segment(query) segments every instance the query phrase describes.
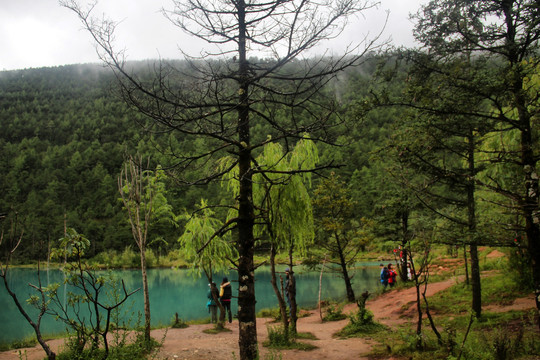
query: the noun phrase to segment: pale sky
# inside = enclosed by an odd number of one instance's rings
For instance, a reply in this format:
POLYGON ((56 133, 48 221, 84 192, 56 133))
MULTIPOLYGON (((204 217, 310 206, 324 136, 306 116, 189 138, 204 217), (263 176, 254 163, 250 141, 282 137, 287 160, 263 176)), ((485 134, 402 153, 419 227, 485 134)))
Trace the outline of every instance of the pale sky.
MULTIPOLYGON (((81 63, 98 63, 99 59, 89 34, 83 30, 81 24, 74 13, 60 6, 57 0, 0 0, 0 70, 7 70, 81 63)), ((117 28, 116 43, 119 47, 125 49, 128 60, 137 60, 161 58, 182 58, 177 48, 188 49, 192 54, 197 54, 202 44, 186 36, 159 13, 161 8, 172 9, 172 0, 100 0, 96 15, 106 14, 108 18, 121 22, 117 28)), ((413 46, 412 29, 413 25, 409 18, 409 13, 415 13, 421 4, 427 3, 428 0, 381 0, 379 8, 371 10, 363 16, 353 19, 345 32, 329 46, 336 47, 353 42, 366 35, 373 36, 381 30, 386 14, 386 9, 390 11, 388 24, 383 34, 383 38, 391 38, 394 45, 413 46)))

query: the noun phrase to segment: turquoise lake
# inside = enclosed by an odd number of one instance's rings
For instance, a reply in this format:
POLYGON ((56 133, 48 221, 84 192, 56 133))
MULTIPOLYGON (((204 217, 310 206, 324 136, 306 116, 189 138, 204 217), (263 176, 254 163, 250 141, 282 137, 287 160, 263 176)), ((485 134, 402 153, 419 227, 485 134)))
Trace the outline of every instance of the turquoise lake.
MULTIPOLYGON (((206 307, 208 284, 205 278, 194 278, 190 271, 185 269, 152 269, 148 272, 152 326, 165 326, 170 324, 176 312, 183 320, 194 320, 210 318, 206 307)), ((33 335, 33 330, 19 312, 2 283, 0 287, 0 343, 15 341, 33 335)), ((319 280, 320 272, 308 271, 300 267, 295 267, 295 275, 297 283, 297 300, 300 307, 311 307, 317 304, 319 293, 319 280)), ((9 285, 17 294, 21 302, 34 316, 38 312, 25 302, 27 298, 38 293, 27 284, 37 285, 36 270, 11 268, 9 272, 9 285)), ((355 293, 358 297, 362 291, 375 292, 379 285, 379 268, 377 263, 359 263, 352 273, 354 276, 352 280, 355 293)), ((269 267, 261 267, 256 270, 256 288, 257 310, 277 307, 277 300, 271 285, 269 267)), ((339 300, 345 298, 345 289, 343 280, 336 273, 324 272, 322 282, 322 300, 339 300)), ((124 303, 121 311, 135 323, 143 311, 143 297, 142 289, 124 303)), ((127 290, 132 291, 142 286, 140 270, 115 270, 110 273, 124 280, 127 290)), ((45 314, 42 324, 42 333, 46 335, 65 334, 65 324, 45 314)), ((43 287, 50 283, 63 283, 63 273, 57 269, 47 272, 42 270, 41 277, 43 287)), ((233 296, 237 295, 236 271, 225 274, 214 274, 214 281, 219 285, 223 276, 227 276, 232 282, 233 296)), ((237 310, 237 304, 234 298, 231 307, 234 315, 237 310)), ((285 266, 280 266, 277 271, 284 271, 285 266)), ((62 300, 64 287, 62 285, 60 295, 62 300)))

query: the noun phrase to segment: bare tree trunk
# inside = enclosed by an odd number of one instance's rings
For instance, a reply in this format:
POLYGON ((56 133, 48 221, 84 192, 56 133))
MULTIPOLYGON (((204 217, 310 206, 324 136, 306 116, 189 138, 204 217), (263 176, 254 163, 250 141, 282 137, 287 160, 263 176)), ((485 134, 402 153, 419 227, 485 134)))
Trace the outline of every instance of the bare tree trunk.
POLYGON ((321 302, 322 284, 322 278, 325 265, 327 257, 326 253, 325 256, 321 269, 319 281, 319 292, 318 303, 319 311, 321 322, 323 321, 322 309, 321 302))
POLYGON ((337 238, 338 245, 340 264, 342 270, 342 274, 345 282, 347 298, 349 302, 355 302, 355 296, 350 279, 348 272, 347 264, 345 260, 345 256, 344 254, 336 234, 336 240, 337 238))
POLYGON ((247 46, 246 39, 247 35, 246 12, 245 14, 246 4, 244 0, 239 0, 237 5, 238 13, 238 45, 239 67, 238 71, 239 81, 238 123, 237 127, 239 148, 238 153, 239 182, 238 211, 238 248, 239 252, 238 275, 239 284, 238 299, 239 337, 240 360, 250 360, 258 358, 258 349, 256 325, 254 274, 254 238, 253 234, 254 218, 254 212, 252 200, 252 188, 251 149, 249 109, 249 65, 247 57, 247 46))
POLYGON ((475 189, 474 176, 476 172, 474 155, 475 149, 474 135, 471 129, 468 139, 469 147, 468 154, 468 171, 470 179, 467 183, 467 199, 469 240, 471 257, 471 268, 472 290, 472 308, 478 318, 480 318, 482 309, 481 292, 481 285, 480 270, 476 240, 476 226, 475 203, 475 197, 474 199, 475 189))
MULTIPOLYGON (((512 89, 514 100, 514 104, 517 110, 520 125, 521 141, 521 162, 523 169, 525 191, 521 207, 525 220, 525 232, 527 236, 528 251, 531 259, 531 263, 537 311, 537 322, 540 329, 540 221, 539 200, 540 196, 539 191, 539 176, 537 168, 538 157, 535 151, 538 145, 534 138, 531 123, 531 113, 528 111, 526 98, 523 89, 523 74, 514 71, 514 77, 512 89)), ((517 65, 520 61, 517 55, 511 56, 512 63, 517 65)), ((511 9, 505 12, 507 17, 512 18, 511 9)))
POLYGON ((275 259, 276 251, 274 246, 272 244, 270 257, 271 275, 271 283, 277 298, 281 316, 286 336, 288 336, 288 320, 287 307, 285 301, 279 288, 277 284, 277 280, 275 268, 275 259))
POLYGON ((151 325, 150 306, 149 293, 146 258, 145 249, 146 248, 142 247, 140 249, 141 269, 143 285, 144 304, 145 326, 144 332, 145 340, 150 341, 151 325))
POLYGON ((416 347, 419 351, 423 349, 423 344, 421 335, 422 333, 422 317, 423 315, 421 307, 421 298, 420 285, 417 280, 415 280, 416 294, 416 301, 418 318, 417 325, 416 333, 417 335, 416 347))
POLYGON ((297 313, 296 290, 296 282, 294 274, 293 265, 293 246, 291 245, 289 249, 289 287, 288 292, 290 300, 291 325, 292 334, 296 334, 297 332, 296 323, 297 325, 297 313))
POLYGON ((471 264, 471 274, 472 296, 472 308, 477 318, 480 318, 482 313, 481 288, 480 271, 477 246, 476 244, 471 244, 470 248, 471 264))
POLYGON ((466 285, 469 285, 469 271, 468 262, 468 258, 467 254, 468 248, 465 244, 463 247, 464 264, 465 268, 465 281, 466 285))
POLYGON ((429 304, 426 296, 427 286, 428 284, 426 280, 424 287, 424 291, 422 293, 422 297, 423 297, 426 308, 426 314, 428 318, 431 327, 437 338, 439 346, 440 345, 442 345, 442 338, 439 332, 436 327, 433 319, 430 312, 429 308, 429 304))

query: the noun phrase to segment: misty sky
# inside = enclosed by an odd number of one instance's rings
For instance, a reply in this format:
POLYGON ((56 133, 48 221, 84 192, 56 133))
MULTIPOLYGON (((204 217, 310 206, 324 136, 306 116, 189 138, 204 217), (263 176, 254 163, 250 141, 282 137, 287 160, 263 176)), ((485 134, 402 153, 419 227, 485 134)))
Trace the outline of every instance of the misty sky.
MULTIPOLYGON (((81 29, 81 25, 74 13, 59 6, 58 0, 0 0, 0 70, 7 70, 80 63, 99 62, 95 48, 88 33, 81 29)), ((186 37, 180 30, 172 25, 160 12, 161 7, 172 9, 171 0, 100 0, 96 15, 106 14, 108 18, 121 22, 117 29, 116 38, 117 46, 126 50, 128 60, 138 60, 152 58, 181 58, 178 47, 196 55, 203 44, 186 37)), ((366 35, 372 37, 379 32, 384 22, 386 10, 390 10, 389 21, 382 37, 392 39, 394 45, 413 46, 412 23, 408 18, 410 13, 415 13, 422 2, 427 4, 427 0, 381 0, 381 6, 353 20, 341 37, 323 46, 338 51, 347 44, 357 41, 366 35)))

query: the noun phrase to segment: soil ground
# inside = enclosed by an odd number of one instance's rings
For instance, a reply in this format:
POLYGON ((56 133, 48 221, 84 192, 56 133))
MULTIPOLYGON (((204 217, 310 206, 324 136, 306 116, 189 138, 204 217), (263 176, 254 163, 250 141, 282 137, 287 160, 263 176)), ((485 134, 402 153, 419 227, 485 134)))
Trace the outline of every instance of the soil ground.
MULTIPOLYGON (((203 333, 203 330, 213 328, 212 324, 192 325, 184 329, 160 329, 153 331, 152 336, 159 342, 167 331, 162 347, 157 355, 157 359, 218 360, 239 359, 238 336, 238 323, 235 319, 232 324, 226 325, 232 332, 225 332, 213 335, 203 333)), ((305 317, 299 319, 297 326, 299 332, 311 332, 318 340, 300 340, 315 345, 316 349, 311 351, 291 350, 280 351, 283 360, 314 360, 318 359, 331 360, 349 360, 354 359, 367 360, 366 354, 370 351, 375 341, 369 338, 361 338, 339 339, 332 336, 348 323, 348 319, 340 321, 328 322, 321 322, 318 310, 313 310, 305 317)), ((389 291, 375 299, 367 302, 367 308, 373 312, 376 320, 392 328, 404 323, 415 321, 415 308, 414 304, 416 297, 415 288, 389 291)), ((19 359, 19 350, 23 354, 22 359, 35 360, 42 360, 45 355, 40 346, 6 352, 0 352, 0 360, 19 359)), ((488 306, 485 310, 494 311, 522 310, 535 307, 534 295, 525 298, 521 298, 506 306, 488 306)), ((259 319, 257 322, 258 336, 261 359, 270 351, 260 344, 267 339, 267 325, 273 325, 270 319, 259 319)), ((453 278, 445 281, 430 284, 426 295, 430 296, 453 285, 457 280, 453 278)), ((63 343, 63 339, 49 341, 52 348, 58 351, 63 343)), ((349 304, 344 309, 345 313, 357 310, 355 304, 349 304)))

